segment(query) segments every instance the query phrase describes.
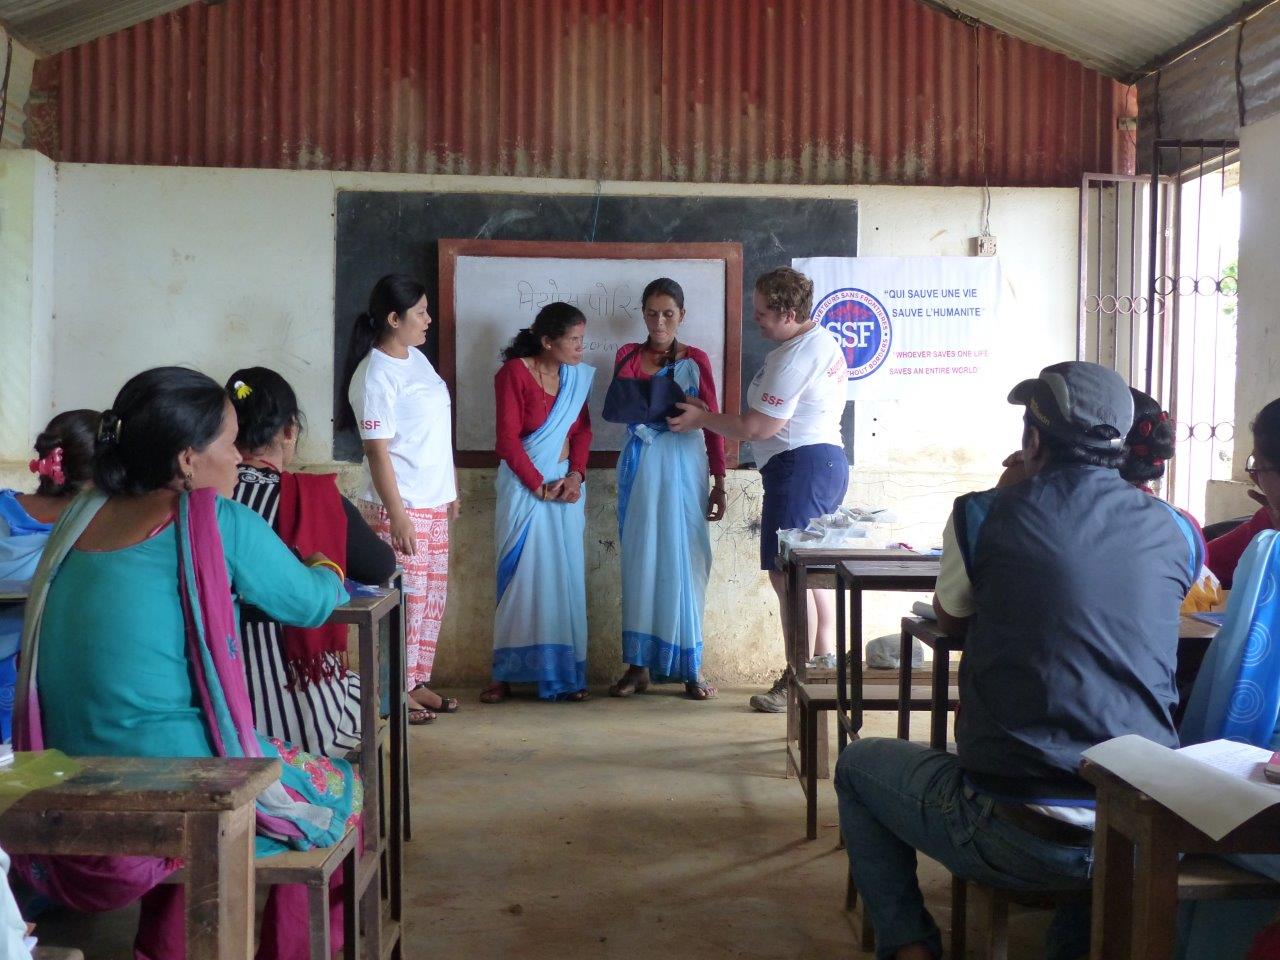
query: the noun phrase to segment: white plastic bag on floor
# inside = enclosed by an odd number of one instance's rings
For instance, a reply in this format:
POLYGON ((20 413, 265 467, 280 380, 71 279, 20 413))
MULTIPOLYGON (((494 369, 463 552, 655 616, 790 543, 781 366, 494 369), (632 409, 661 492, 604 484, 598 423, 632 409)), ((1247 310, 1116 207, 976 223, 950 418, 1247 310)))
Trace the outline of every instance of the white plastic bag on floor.
MULTIPOLYGON (((881 636, 869 642, 866 647, 866 659, 868 667, 880 669, 898 669, 900 665, 900 654, 901 638, 899 634, 881 636)), ((917 639, 912 637, 912 669, 919 668, 923 662, 923 644, 917 639)))

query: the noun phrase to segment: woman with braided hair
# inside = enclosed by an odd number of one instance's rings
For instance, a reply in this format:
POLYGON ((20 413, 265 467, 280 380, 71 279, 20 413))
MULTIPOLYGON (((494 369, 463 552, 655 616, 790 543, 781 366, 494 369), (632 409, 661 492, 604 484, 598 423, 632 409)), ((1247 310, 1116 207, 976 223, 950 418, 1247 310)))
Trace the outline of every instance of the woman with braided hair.
MULTIPOLYGON (((36 457, 29 462, 29 470, 39 478, 36 493, 23 493, 10 489, 0 490, 0 581, 26 582, 32 579, 54 524, 74 497, 92 482, 92 456, 100 415, 98 411, 82 409, 64 412, 53 418, 34 442, 36 457)), ((16 678, 14 662, 21 636, 24 608, 21 604, 0 604, 0 688, 10 687, 16 678)), ((0 742, 9 740, 12 697, 4 697, 0 713, 0 742)))
POLYGON ((1168 413, 1162 410, 1159 403, 1149 395, 1134 388, 1130 388, 1134 406, 1134 422, 1126 438, 1126 458, 1120 469, 1120 477, 1149 493, 1155 493, 1155 484, 1165 475, 1167 462, 1174 456, 1176 445, 1173 425, 1168 413))
MULTIPOLYGON (((264 367, 249 367, 231 374, 225 389, 237 415, 240 463, 233 497, 267 521, 289 548, 304 556, 319 551, 337 563, 355 582, 371 584, 386 582, 396 570, 393 549, 376 536, 355 506, 340 494, 334 474, 301 473, 291 470, 305 420, 292 387, 278 372, 264 367)), ((347 667, 347 628, 343 625, 328 625, 315 629, 289 627, 271 620, 245 620, 240 629, 246 676, 256 729, 263 735, 287 741, 308 752, 340 757, 360 744, 360 678, 347 667)))

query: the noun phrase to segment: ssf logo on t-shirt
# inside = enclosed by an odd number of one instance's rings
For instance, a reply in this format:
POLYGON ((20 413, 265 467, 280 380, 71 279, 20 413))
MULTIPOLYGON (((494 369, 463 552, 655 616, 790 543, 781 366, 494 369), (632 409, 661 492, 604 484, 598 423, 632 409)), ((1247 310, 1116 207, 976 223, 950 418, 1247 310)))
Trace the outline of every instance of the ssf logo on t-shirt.
POLYGON ((849 380, 860 380, 874 373, 888 357, 892 341, 892 325, 887 311, 877 298, 867 291, 856 288, 842 288, 831 292, 817 304, 811 318, 835 337, 845 358, 849 380))

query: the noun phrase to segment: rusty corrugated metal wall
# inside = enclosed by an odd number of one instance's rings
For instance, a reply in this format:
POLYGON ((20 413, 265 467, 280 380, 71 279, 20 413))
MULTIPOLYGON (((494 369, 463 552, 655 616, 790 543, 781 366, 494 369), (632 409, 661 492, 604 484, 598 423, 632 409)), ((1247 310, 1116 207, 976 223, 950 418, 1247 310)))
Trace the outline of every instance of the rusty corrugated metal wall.
POLYGON ((1081 172, 1123 170, 1132 163, 1131 145, 1116 120, 1135 113, 1135 92, 1058 54, 952 19, 914 0, 232 0, 214 7, 197 4, 63 53, 38 66, 28 142, 57 159, 70 161, 741 182, 1078 185, 1081 172))
POLYGON ((1144 172, 1151 168, 1151 144, 1158 139, 1237 139, 1241 128, 1280 113, 1280 5, 1269 6, 1196 49, 1139 81, 1142 108, 1140 116, 1138 166, 1144 172))

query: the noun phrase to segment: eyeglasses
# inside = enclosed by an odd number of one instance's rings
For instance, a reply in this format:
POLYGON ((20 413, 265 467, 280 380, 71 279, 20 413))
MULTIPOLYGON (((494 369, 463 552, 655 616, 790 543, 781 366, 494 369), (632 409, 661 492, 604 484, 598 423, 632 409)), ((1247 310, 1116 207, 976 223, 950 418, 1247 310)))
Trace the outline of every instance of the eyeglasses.
POLYGON ((1259 466, 1255 456, 1251 455, 1247 458, 1244 471, 1251 481, 1256 485, 1260 475, 1280 472, 1280 468, 1268 466, 1259 466))

